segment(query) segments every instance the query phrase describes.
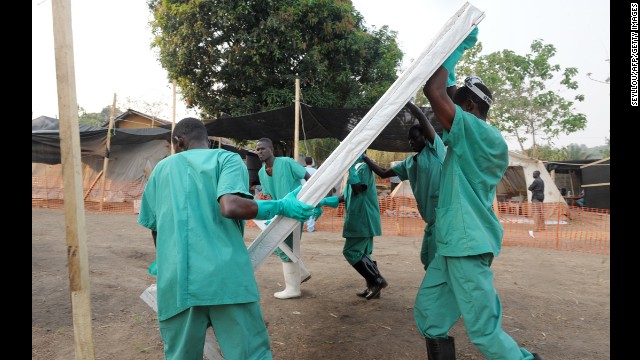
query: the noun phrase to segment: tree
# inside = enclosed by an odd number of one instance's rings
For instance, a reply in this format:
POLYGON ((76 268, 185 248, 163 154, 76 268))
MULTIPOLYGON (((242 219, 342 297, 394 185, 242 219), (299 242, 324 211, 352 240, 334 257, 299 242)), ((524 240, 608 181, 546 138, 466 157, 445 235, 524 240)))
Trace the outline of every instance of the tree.
POLYGON ((576 144, 571 144, 566 147, 562 150, 565 152, 566 160, 580 160, 597 159, 601 158, 599 152, 589 148, 583 144, 580 145, 576 144))
MULTIPOLYGON (((105 124, 110 120, 112 106, 108 106, 104 107, 100 113, 87 113, 85 109, 79 106, 79 124, 83 124, 100 127, 105 124)), ((123 113, 121 110, 116 107, 115 116, 117 116, 123 113)))
POLYGON ((197 106, 205 117, 216 117, 223 113, 235 116, 292 105, 295 94, 295 79, 299 77, 304 101, 315 106, 330 107, 365 107, 373 105, 395 80, 403 54, 397 45, 396 34, 385 26, 378 30, 365 28, 363 18, 348 0, 265 0, 252 2, 149 0, 148 5, 154 17, 151 23, 154 38, 151 46, 158 50, 160 63, 168 72, 169 79, 176 79, 189 107, 197 106))
MULTIPOLYGON (((170 113, 170 109, 167 104, 163 101, 157 100, 152 101, 150 100, 137 100, 130 97, 126 97, 124 102, 125 108, 130 109, 137 109, 141 112, 148 115, 158 118, 162 118, 160 115, 164 113, 170 113)), ((166 120, 172 120, 170 119, 163 119, 166 120)))
POLYGON ((531 53, 524 55, 519 55, 510 50, 504 50, 481 56, 482 46, 480 42, 465 53, 456 70, 456 75, 477 74, 493 92, 494 102, 489 113, 488 121, 499 128, 502 132, 516 139, 522 151, 532 157, 537 158, 537 148, 540 143, 550 144, 562 134, 567 135, 586 128, 587 119, 584 114, 575 112, 574 101, 584 101, 584 95, 574 93, 572 101, 563 96, 577 92, 578 84, 574 79, 578 72, 577 68, 569 67, 562 69, 559 65, 550 63, 550 59, 555 55, 556 49, 552 44, 545 44, 540 40, 534 40, 530 47, 531 53), (531 151, 525 151, 525 144, 531 142, 531 151))

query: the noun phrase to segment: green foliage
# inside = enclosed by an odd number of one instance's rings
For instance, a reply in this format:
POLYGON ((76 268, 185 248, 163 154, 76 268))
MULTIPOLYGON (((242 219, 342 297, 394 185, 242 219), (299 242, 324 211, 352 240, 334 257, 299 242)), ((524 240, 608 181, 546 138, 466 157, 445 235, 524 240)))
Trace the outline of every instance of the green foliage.
POLYGON ((544 43, 540 40, 534 40, 530 48, 532 53, 519 55, 510 50, 504 50, 481 56, 482 46, 480 42, 466 52, 456 68, 456 74, 461 76, 460 80, 469 75, 475 74, 481 77, 487 86, 493 93, 494 104, 489 113, 488 121, 499 128, 505 135, 515 137, 524 153, 524 144, 530 140, 533 145, 532 157, 537 157, 536 150, 543 143, 551 144, 563 134, 567 135, 586 128, 587 119, 584 114, 576 113, 574 107, 575 101, 584 101, 584 96, 576 93, 579 84, 574 79, 578 72, 577 68, 569 67, 562 69, 559 65, 549 62, 556 52, 554 45, 544 43))
MULTIPOLYGON (((83 107, 79 107, 79 124, 83 124, 100 127, 101 126, 108 123, 111 115, 111 106, 105 106, 100 113, 87 113, 83 107)), ((123 113, 122 111, 116 108, 114 117, 123 113)))
POLYGON ((375 104, 397 77, 396 70, 399 66, 403 55, 397 44, 397 34, 386 27, 369 29, 365 28, 362 16, 348 0, 267 0, 244 2, 214 0, 204 1, 148 0, 148 6, 154 17, 151 23, 154 39, 151 47, 158 50, 160 63, 168 72, 169 80, 176 79, 188 106, 201 108, 203 117, 217 117, 223 113, 235 116, 292 105, 295 97, 295 79, 300 78, 303 102, 320 107, 367 107, 375 104))
POLYGON ((537 157, 532 156, 533 149, 527 149, 524 154, 539 160, 548 161, 559 161, 578 160, 601 159, 607 157, 603 155, 604 146, 589 148, 585 145, 572 144, 561 148, 554 148, 548 145, 540 145, 537 149, 537 157))
POLYGON ((607 137, 606 140, 606 147, 607 148, 603 149, 603 157, 610 157, 610 138, 607 137))
POLYGON ((316 139, 306 140, 306 142, 299 142, 299 154, 313 157, 316 163, 316 167, 323 163, 340 144, 339 140, 332 138, 328 138, 324 139, 316 139))

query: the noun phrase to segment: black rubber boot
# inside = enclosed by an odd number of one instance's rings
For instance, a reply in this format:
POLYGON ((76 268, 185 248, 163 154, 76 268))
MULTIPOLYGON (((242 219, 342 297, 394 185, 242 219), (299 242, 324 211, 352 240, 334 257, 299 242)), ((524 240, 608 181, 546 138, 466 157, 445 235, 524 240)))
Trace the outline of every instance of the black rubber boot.
POLYGON ((369 292, 364 296, 368 300, 378 297, 380 292, 383 288, 387 287, 388 283, 386 281, 381 275, 375 263, 367 256, 363 256, 363 258, 357 263, 353 265, 353 266, 363 278, 367 281, 368 287, 369 292))
POLYGON ((382 289, 387 287, 388 285, 387 281, 383 278, 377 266, 377 262, 372 261, 370 258, 366 257, 363 259, 365 263, 375 275, 375 280, 373 284, 369 288, 370 292, 364 297, 368 300, 379 297, 382 289))
POLYGON ((380 296, 380 292, 383 288, 387 287, 387 281, 380 274, 378 268, 369 257, 365 255, 357 263, 353 264, 354 269, 367 281, 367 285, 369 292, 365 296, 366 300, 370 300, 379 296, 380 296))
MULTIPOLYGON (((367 287, 364 289, 356 293, 357 296, 366 298, 367 296, 370 292, 369 288, 371 285, 367 280, 367 287)), ((374 298, 380 298, 380 293, 378 293, 378 295, 374 298)), ((378 262, 374 261, 373 262, 376 266, 377 268, 377 263, 378 262)))
POLYGON ((426 338, 428 360, 456 360, 455 351, 454 338, 450 336, 446 339, 432 339, 426 338))

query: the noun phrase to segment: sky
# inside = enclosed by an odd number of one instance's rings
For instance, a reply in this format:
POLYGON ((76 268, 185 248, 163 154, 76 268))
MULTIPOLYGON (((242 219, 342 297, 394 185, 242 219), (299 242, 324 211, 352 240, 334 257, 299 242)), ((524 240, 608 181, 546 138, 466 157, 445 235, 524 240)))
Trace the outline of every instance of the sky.
MULTIPOLYGON (((579 84, 579 93, 585 95, 585 101, 575 103, 575 111, 587 115, 586 130, 562 136, 554 142, 556 147, 576 143, 591 147, 605 145, 610 133, 610 85, 589 79, 587 72, 596 80, 603 80, 610 76, 610 1, 600 0, 544 0, 532 1, 476 0, 469 3, 485 13, 485 17, 479 25, 479 41, 484 46, 481 55, 508 49, 520 55, 530 54, 530 44, 537 39, 555 46, 557 53, 550 61, 564 67, 575 67, 580 71, 575 78, 579 84)), ((143 104, 157 104, 158 117, 172 120, 173 88, 150 45, 152 36, 148 23, 152 18, 144 0, 79 1, 71 0, 74 61, 78 105, 88 112, 99 112, 105 107, 111 105, 115 94, 117 107, 123 109, 129 106, 144 113, 143 104)), ((404 69, 420 54, 447 21, 466 1, 459 0, 352 0, 354 6, 364 17, 367 26, 379 28, 385 25, 397 32, 399 46, 405 54, 403 65, 404 69)), ((41 116, 58 117, 57 93, 51 0, 32 0, 32 119, 41 116)), ((187 116, 198 116, 195 112, 188 109, 178 93, 176 97, 176 121, 187 116)), ((519 150, 515 143, 507 139, 511 150, 519 150)))

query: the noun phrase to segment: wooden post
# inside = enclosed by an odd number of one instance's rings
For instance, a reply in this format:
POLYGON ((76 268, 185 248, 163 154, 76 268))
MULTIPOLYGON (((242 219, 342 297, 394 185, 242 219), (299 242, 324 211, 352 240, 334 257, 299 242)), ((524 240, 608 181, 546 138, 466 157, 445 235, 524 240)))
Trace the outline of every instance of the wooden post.
POLYGON ((101 170, 96 177, 85 193, 83 197, 83 200, 87 200, 86 199, 94 187, 95 185, 101 177, 103 173, 103 170, 101 170))
POLYGON ((173 102, 172 121, 171 142, 171 155, 175 154, 175 150, 173 144, 174 139, 173 138, 173 132, 175 128, 176 116, 176 90, 177 82, 174 78, 173 83, 173 102))
POLYGON ((102 174, 103 175, 101 183, 100 205, 99 210, 103 212, 104 197, 104 193, 106 184, 108 164, 109 164, 110 150, 110 140, 111 134, 114 124, 115 111, 116 101, 116 95, 114 92, 112 107, 111 112, 106 141, 105 157, 104 158, 102 174))
POLYGON ((297 163, 298 159, 298 155, 299 135, 299 123, 300 101, 300 82, 299 78, 296 78, 295 85, 295 116, 294 147, 294 159, 297 163))
POLYGON ((570 181, 571 191, 571 195, 573 196, 577 195, 575 193, 573 181, 573 170, 571 170, 569 171, 570 181))
POLYGON ((86 238, 84 203, 82 199, 82 181, 77 97, 75 79, 72 24, 70 0, 52 0, 53 28, 58 100, 58 106, 60 117, 60 145, 64 190, 64 203, 69 283, 74 333, 74 341, 75 359, 90 360, 95 359, 92 334, 92 323, 89 272, 86 238))

